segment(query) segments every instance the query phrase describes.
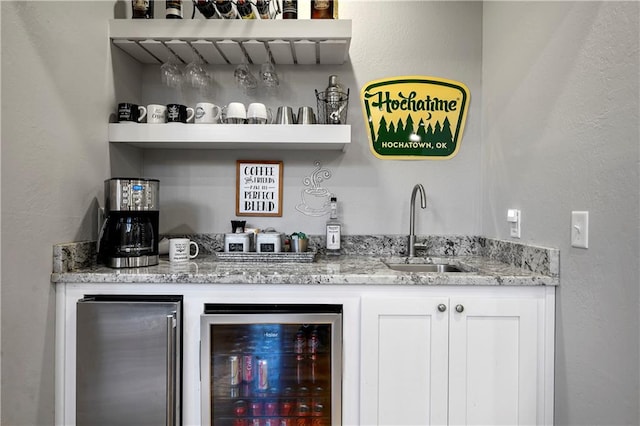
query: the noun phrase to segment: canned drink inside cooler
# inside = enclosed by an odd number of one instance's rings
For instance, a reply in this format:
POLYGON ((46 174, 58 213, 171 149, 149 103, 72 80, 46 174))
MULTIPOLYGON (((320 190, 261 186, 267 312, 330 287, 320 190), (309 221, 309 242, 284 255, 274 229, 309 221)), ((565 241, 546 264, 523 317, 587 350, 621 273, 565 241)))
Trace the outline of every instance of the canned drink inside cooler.
POLYGON ((262 391, 266 391, 268 388, 268 369, 267 360, 263 359, 259 359, 257 362, 258 374, 258 382, 257 386, 258 390, 262 391))
POLYGON ((250 355, 243 355, 242 360, 242 378, 243 382, 247 383, 251 383, 254 379, 253 368, 253 356, 249 354, 250 355))
POLYGON ((278 413, 278 403, 275 401, 269 401, 265 402, 265 415, 268 416, 276 416, 278 413))
POLYGON ((263 402, 261 401, 252 401, 250 404, 250 412, 251 416, 256 416, 256 417, 264 415, 263 414, 263 402))
POLYGON ((240 384, 241 380, 241 374, 240 359, 237 355, 233 355, 229 357, 230 369, 230 383, 232 386, 236 386, 240 384))
POLYGON ((293 415, 294 407, 294 402, 290 400, 284 400, 281 402, 280 413, 283 416, 291 416, 293 415))
POLYGON ((247 406, 246 402, 242 400, 239 400, 235 402, 234 407, 234 413, 236 417, 244 417, 247 413, 247 406))

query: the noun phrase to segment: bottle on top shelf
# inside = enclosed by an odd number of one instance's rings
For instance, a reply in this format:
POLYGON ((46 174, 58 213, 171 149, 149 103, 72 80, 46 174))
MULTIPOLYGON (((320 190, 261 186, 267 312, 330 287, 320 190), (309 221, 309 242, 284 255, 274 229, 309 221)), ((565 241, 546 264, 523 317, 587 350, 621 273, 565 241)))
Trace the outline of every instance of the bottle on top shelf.
POLYGON ((338 19, 338 0, 311 0, 311 19, 338 19))
POLYGON ((154 19, 154 0, 132 0, 132 19, 154 19))
POLYGON ((182 0, 166 0, 166 19, 182 19, 183 15, 182 14, 182 0))
POLYGON ((298 4, 297 0, 283 0, 282 5, 283 19, 298 19, 298 4))
POLYGON ((236 1, 236 5, 238 12, 238 13, 242 19, 256 19, 256 17, 251 4, 248 0, 238 0, 236 1))

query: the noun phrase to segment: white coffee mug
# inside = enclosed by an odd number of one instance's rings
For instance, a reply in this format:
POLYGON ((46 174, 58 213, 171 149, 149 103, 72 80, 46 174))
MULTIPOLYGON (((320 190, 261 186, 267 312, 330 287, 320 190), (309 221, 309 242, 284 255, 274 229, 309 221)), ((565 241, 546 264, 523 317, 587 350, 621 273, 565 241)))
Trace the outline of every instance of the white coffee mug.
POLYGON ((165 105, 153 104, 149 104, 147 107, 147 124, 162 124, 166 123, 167 112, 167 108, 165 105))
POLYGON ((243 103, 237 102, 230 102, 227 106, 223 108, 223 121, 228 124, 240 124, 244 123, 247 117, 245 107, 243 103))
POLYGON ((191 241, 187 238, 173 238, 169 240, 169 258, 170 262, 185 262, 196 257, 199 252, 199 248, 196 242, 191 241), (191 256, 191 246, 195 247, 195 253, 191 256))
POLYGON ((220 119, 222 111, 220 107, 212 103, 205 102, 201 102, 196 104, 195 113, 195 123, 207 123, 211 124, 214 123, 218 123, 220 119))
POLYGON ((248 106, 247 113, 247 124, 270 124, 272 121, 272 115, 271 110, 266 107, 263 103, 252 103, 248 106))

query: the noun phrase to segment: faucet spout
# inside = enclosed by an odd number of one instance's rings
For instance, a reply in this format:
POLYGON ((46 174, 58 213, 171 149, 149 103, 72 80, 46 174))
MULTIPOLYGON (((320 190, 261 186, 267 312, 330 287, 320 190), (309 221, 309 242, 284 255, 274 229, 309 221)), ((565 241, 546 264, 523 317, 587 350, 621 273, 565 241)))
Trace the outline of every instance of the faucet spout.
POLYGON ((417 193, 420 193, 421 204, 421 208, 425 209, 427 205, 426 200, 426 194, 424 188, 422 184, 416 184, 413 189, 411 194, 410 215, 409 243, 409 257, 415 257, 415 202, 417 193))

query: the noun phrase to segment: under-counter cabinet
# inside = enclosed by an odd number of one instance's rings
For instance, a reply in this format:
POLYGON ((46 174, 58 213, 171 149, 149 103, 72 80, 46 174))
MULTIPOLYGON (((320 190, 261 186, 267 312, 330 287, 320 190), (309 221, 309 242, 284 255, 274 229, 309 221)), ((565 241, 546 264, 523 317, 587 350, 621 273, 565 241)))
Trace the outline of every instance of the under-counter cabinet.
POLYGON ((553 423, 553 360, 554 292, 548 287, 531 288, 489 288, 462 290, 450 295, 438 290, 402 295, 402 291, 390 297, 367 296, 362 299, 361 340, 362 365, 361 376, 361 425, 536 425, 553 423))
POLYGON ((183 301, 182 425, 201 425, 200 340, 200 323, 205 303, 338 304, 343 306, 342 337, 342 426, 386 424, 390 425, 465 424, 537 424, 550 425, 553 421, 553 346, 555 286, 546 286, 364 285, 226 284, 128 283, 105 282, 101 283, 57 283, 56 288, 56 425, 76 425, 76 358, 77 302, 87 294, 182 295, 183 301))

